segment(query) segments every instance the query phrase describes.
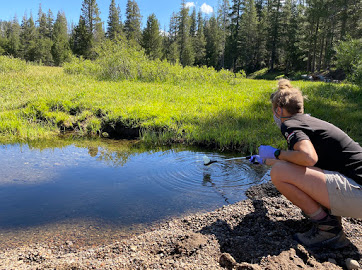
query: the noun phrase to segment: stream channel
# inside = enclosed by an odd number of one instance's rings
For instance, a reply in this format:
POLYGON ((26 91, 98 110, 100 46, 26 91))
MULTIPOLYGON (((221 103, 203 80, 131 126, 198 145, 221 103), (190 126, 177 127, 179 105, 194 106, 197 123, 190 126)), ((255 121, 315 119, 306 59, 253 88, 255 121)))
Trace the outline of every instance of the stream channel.
POLYGON ((87 245, 116 240, 138 233, 151 224, 172 217, 197 212, 210 211, 227 204, 231 204, 246 198, 244 192, 251 186, 265 181, 266 167, 259 165, 252 165, 246 160, 223 161, 224 159, 237 156, 237 154, 229 155, 180 146, 169 148, 161 148, 147 149, 136 142, 104 140, 86 140, 70 141, 57 140, 28 144, 0 145, 0 235, 1 239, 0 248, 7 248, 29 243, 49 241, 53 242, 72 241, 79 245, 87 245), (204 167, 203 155, 220 161, 204 167))

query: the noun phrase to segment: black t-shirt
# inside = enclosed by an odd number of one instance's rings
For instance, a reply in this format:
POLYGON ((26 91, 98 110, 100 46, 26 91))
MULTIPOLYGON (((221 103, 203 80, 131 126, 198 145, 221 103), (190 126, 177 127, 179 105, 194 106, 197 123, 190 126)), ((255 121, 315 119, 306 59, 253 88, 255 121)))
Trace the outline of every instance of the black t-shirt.
POLYGON ((281 132, 287 141, 289 150, 293 150, 295 144, 302 140, 310 140, 314 147, 318 156, 318 161, 315 166, 322 169, 339 172, 346 176, 351 178, 362 185, 362 147, 339 128, 327 122, 310 116, 306 114, 296 114, 284 121, 281 127, 281 132))

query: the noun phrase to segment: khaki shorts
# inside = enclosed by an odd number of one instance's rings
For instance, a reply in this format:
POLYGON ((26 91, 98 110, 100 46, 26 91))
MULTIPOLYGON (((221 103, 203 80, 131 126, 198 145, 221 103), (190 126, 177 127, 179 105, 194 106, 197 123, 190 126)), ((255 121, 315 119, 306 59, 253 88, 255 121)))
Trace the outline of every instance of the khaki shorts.
POLYGON ((353 180, 337 172, 329 171, 324 171, 325 174, 332 215, 349 217, 358 218, 362 218, 362 186, 358 184, 353 180))

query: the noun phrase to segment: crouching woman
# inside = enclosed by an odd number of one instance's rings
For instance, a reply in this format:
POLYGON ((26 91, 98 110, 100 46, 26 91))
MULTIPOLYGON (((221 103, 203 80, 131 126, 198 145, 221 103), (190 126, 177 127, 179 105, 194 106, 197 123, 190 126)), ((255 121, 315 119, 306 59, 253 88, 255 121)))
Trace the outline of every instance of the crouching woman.
POLYGON ((273 93, 271 97, 274 119, 286 140, 288 145, 288 151, 277 149, 271 146, 259 146, 259 155, 250 158, 271 165, 271 180, 278 190, 289 200, 303 211, 310 218, 314 225, 311 230, 304 233, 298 233, 294 236, 297 241, 310 248, 324 247, 339 248, 348 245, 341 222, 341 216, 362 218, 362 147, 339 128, 332 124, 316 118, 304 113, 304 101, 301 91, 292 87, 288 80, 281 80, 277 91, 273 93))

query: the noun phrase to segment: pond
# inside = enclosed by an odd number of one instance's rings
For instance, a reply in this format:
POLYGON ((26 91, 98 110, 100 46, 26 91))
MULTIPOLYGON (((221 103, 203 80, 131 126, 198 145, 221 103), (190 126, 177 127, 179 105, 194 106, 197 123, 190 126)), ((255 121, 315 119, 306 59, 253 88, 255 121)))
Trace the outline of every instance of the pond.
POLYGON ((119 228, 128 228, 142 224, 148 224, 171 217, 199 211, 209 211, 225 205, 245 199, 245 190, 251 186, 262 182, 267 169, 260 165, 252 165, 246 160, 223 161, 229 157, 219 153, 204 152, 200 150, 181 147, 161 149, 146 149, 126 141, 87 141, 30 145, 24 144, 2 145, 0 149, 0 233, 15 235, 14 231, 20 232, 53 224, 80 223, 86 220, 88 225, 96 221, 99 230, 111 226, 119 228), (220 161, 204 167, 203 155, 220 161))

